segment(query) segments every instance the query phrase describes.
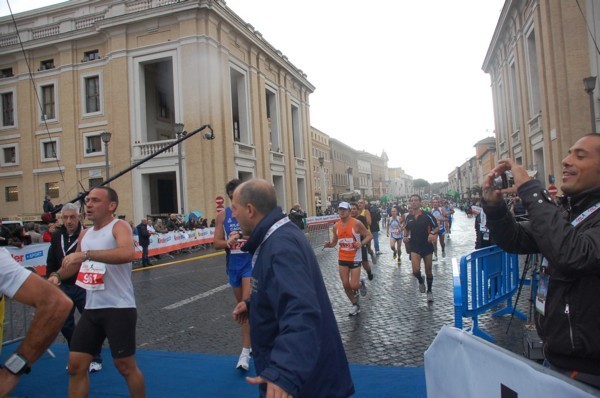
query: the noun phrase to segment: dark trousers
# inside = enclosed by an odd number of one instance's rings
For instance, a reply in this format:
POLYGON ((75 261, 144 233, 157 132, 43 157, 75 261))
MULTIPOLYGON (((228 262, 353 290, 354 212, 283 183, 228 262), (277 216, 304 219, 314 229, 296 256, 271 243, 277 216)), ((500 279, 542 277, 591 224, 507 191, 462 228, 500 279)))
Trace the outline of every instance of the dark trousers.
MULTIPOLYGON (((81 315, 85 307, 86 297, 86 290, 76 285, 69 285, 61 284, 60 288, 73 302, 73 306, 60 331, 67 341, 69 348, 71 340, 75 327, 75 319, 74 314, 76 308, 81 315)), ((100 351, 93 361, 96 362, 103 363, 100 351)))
POLYGON ((380 251, 379 240, 379 231, 372 231, 374 246, 375 252, 379 252, 380 251))
POLYGON ((148 245, 139 245, 142 246, 142 267, 145 267, 146 265, 150 265, 150 260, 148 257, 148 245))
POLYGON ((142 249, 142 266, 146 266, 151 265, 148 255, 148 245, 141 245, 142 249))

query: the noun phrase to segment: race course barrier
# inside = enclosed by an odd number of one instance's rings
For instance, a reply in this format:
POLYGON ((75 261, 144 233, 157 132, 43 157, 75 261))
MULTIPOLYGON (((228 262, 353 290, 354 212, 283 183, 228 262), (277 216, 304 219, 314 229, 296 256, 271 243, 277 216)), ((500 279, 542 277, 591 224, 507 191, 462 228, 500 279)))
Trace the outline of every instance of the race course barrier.
POLYGON ((462 317, 472 317, 473 324, 470 332, 491 342, 496 342, 492 336, 478 327, 478 316, 506 301, 506 307, 492 314, 492 316, 500 316, 513 313, 521 319, 526 319, 525 315, 513 307, 512 297, 517 291, 519 284, 519 264, 518 255, 505 252, 496 246, 492 246, 477 250, 461 258, 459 267, 455 258, 453 261, 453 283, 455 318, 455 327, 463 329, 462 317))
POLYGON ((313 249, 322 248, 324 242, 331 240, 330 231, 331 226, 339 220, 339 215, 327 215, 329 216, 309 217, 306 220, 306 225, 305 234, 309 240, 313 249))
MULTIPOLYGON (((150 236, 149 256, 154 256, 171 252, 185 249, 204 244, 212 244, 214 237, 214 228, 205 228, 186 231, 173 231, 162 234, 154 234, 150 236)), ((39 275, 46 276, 46 262, 50 243, 40 243, 25 246, 21 248, 10 246, 6 246, 13 258, 23 266, 33 267, 39 275)), ((134 244, 136 248, 135 258, 138 259, 142 256, 141 248, 139 245, 138 237, 134 234, 134 244)))

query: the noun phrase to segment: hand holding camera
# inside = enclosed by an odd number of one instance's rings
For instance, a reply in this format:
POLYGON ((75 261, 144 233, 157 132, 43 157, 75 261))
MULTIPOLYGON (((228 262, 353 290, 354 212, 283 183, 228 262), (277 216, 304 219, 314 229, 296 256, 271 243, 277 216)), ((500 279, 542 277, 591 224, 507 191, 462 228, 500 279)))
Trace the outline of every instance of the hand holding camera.
POLYGON ((517 164, 511 159, 507 158, 498 161, 497 166, 489 173, 484 182, 483 187, 483 196, 486 202, 492 205, 499 204, 503 199, 503 194, 516 193, 519 186, 530 179, 526 169, 521 165, 517 164))

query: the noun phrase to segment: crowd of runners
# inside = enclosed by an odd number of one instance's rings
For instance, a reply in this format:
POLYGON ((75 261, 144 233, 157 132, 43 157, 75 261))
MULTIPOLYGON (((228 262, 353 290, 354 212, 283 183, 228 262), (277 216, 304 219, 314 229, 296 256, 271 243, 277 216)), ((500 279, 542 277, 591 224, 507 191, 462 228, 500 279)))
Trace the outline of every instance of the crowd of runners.
POLYGON ((454 205, 446 200, 435 197, 429 202, 424 202, 417 193, 409 197, 408 203, 392 205, 385 209, 373 208, 369 211, 363 199, 355 203, 341 202, 338 206, 339 221, 332 226, 332 240, 324 242, 323 247, 328 248, 338 247, 338 262, 340 278, 345 292, 351 304, 349 316, 357 316, 360 312, 359 297, 367 294, 366 278, 371 282, 373 278, 369 255, 373 264, 377 264, 377 256, 382 254, 379 249, 379 236, 380 226, 384 228, 394 260, 400 265, 403 245, 412 265, 412 273, 418 281, 419 292, 426 293, 427 303, 434 302, 432 289, 433 283, 432 262, 438 261, 438 246, 441 252, 441 256, 445 257, 445 240, 450 238, 454 209, 454 205), (422 263, 426 272, 424 278, 421 269, 422 263), (362 269, 367 276, 361 276, 362 269), (373 241, 374 249, 370 248, 373 241))

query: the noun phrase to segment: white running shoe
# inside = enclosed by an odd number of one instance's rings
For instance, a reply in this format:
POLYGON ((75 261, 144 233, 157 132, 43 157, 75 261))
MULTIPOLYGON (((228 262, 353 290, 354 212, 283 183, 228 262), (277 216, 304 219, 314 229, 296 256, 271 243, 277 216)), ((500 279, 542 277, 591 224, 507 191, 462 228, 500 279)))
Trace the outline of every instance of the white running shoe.
POLYGON ((355 316, 359 314, 360 312, 360 308, 358 304, 354 304, 351 309, 349 316, 355 316))
POLYGON ((250 370, 249 369, 249 363, 251 350, 247 351, 243 349, 241 354, 240 354, 238 362, 236 366, 237 369, 242 369, 246 371, 250 370))
POLYGON ((372 262, 375 266, 377 263, 377 257, 376 257, 374 252, 372 252, 371 251, 370 256, 372 260, 372 262))
POLYGON ((432 292, 427 292, 427 302, 430 303, 434 301, 433 299, 433 295, 432 292))
POLYGON ((92 373, 98 372, 102 370, 102 363, 96 362, 91 362, 89 368, 89 372, 92 373))
POLYGON ((421 293, 425 293, 426 289, 425 285, 424 283, 420 283, 419 286, 419 290, 421 293))
POLYGON ((361 278, 360 283, 360 295, 364 297, 367 293, 367 287, 365 283, 365 279, 363 278, 361 278))

